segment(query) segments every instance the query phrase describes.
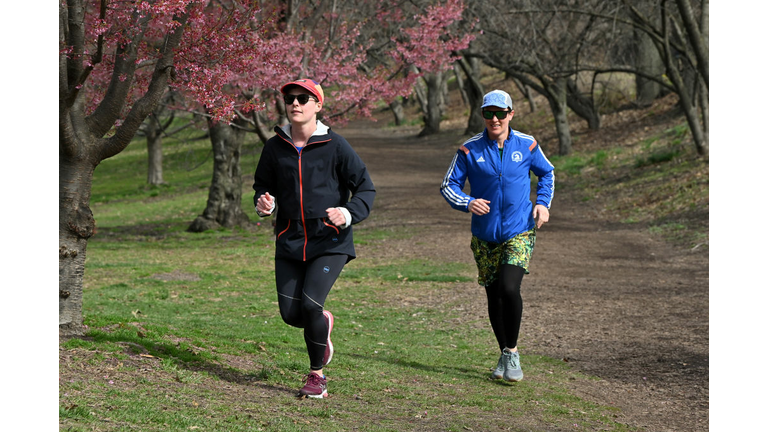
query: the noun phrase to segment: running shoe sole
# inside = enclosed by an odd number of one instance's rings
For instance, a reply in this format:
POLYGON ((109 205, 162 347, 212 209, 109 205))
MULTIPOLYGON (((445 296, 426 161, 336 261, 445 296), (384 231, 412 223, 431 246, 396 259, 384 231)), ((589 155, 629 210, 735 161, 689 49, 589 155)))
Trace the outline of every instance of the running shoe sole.
POLYGON ((328 397, 328 393, 327 390, 325 391, 323 391, 323 393, 319 395, 303 395, 309 398, 318 399, 322 399, 328 397))

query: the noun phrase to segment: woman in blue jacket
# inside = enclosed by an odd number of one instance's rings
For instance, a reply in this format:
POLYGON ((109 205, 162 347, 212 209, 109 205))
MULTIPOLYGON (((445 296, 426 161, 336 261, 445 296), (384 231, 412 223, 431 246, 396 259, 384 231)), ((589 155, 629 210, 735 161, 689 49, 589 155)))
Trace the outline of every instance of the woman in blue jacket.
POLYGON ((290 125, 275 128, 276 135, 266 142, 254 176, 254 201, 258 214, 263 217, 273 214, 277 206, 276 223, 275 278, 281 317, 289 325, 303 329, 310 362, 310 372, 299 395, 315 398, 328 397, 327 384, 323 369, 333 358, 333 345, 330 338, 334 317, 324 306, 325 300, 344 265, 356 257, 351 226, 367 218, 373 204, 375 189, 365 165, 346 140, 316 118, 325 99, 322 87, 312 80, 302 79, 285 84, 281 89, 290 125))
POLYGON ((478 283, 484 286, 487 294, 489 318, 501 352, 497 365, 491 378, 519 382, 523 377, 517 346, 523 307, 520 287, 524 274, 528 274, 528 267, 535 242, 536 230, 549 220, 549 210, 554 191, 554 167, 547 159, 534 137, 511 129, 509 124, 514 114, 511 97, 505 91, 495 90, 484 96, 482 107, 487 129, 465 142, 456 153, 441 185, 441 194, 454 209, 472 213, 471 228, 472 235, 471 246, 478 269, 478 283), (536 204, 532 204, 530 196, 530 171, 538 178, 536 204), (462 191, 468 179, 471 187, 469 195, 462 191))

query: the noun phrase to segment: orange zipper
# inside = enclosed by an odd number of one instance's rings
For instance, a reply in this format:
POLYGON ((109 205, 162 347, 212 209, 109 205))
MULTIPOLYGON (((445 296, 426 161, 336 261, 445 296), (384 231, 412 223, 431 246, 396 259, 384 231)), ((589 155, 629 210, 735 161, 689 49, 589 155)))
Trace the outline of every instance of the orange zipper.
POLYGON ((303 260, 306 261, 306 249, 308 241, 307 237, 306 226, 303 207, 303 182, 301 164, 301 153, 303 152, 297 150, 298 154, 298 166, 300 186, 300 200, 301 216, 304 234, 303 260))
MULTIPOLYGON (((303 181, 301 163, 301 157, 303 150, 299 151, 296 147, 291 141, 287 140, 281 136, 281 138, 287 142, 297 151, 298 155, 298 165, 300 189, 300 200, 301 218, 303 227, 304 235, 303 261, 306 261, 306 249, 308 241, 303 206, 303 181)), ((303 147, 306 147, 311 144, 330 141, 330 139, 325 141, 319 141, 312 143, 308 143, 303 147)))

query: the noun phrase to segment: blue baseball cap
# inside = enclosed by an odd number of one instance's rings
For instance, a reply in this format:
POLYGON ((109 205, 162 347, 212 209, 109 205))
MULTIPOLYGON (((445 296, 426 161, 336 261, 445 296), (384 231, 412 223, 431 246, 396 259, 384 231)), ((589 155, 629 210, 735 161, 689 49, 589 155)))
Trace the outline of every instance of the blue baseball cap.
POLYGON ((485 95, 483 99, 483 103, 481 109, 489 106, 493 106, 501 108, 508 108, 511 110, 513 109, 512 104, 512 100, 509 94, 501 90, 493 90, 485 95))

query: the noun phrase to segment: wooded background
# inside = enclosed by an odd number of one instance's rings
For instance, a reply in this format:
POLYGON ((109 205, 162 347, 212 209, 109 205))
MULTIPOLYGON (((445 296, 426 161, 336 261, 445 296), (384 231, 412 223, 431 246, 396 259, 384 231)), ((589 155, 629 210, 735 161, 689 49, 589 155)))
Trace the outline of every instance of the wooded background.
POLYGON ((602 115, 621 108, 610 95, 623 91, 631 106, 644 107, 656 99, 674 92, 687 121, 696 150, 702 158, 709 158, 709 2, 684 0, 622 0, 420 1, 383 1, 342 0, 310 1, 165 0, 126 2, 103 0, 65 0, 59 6, 59 335, 82 335, 82 289, 87 243, 96 228, 89 202, 94 169, 100 162, 121 152, 138 133, 146 137, 149 157, 147 182, 162 185, 162 137, 187 127, 198 127, 209 137, 214 155, 214 174, 205 211, 189 225, 190 232, 251 223, 241 208, 242 181, 240 154, 244 137, 252 132, 265 142, 271 134, 270 126, 286 122, 278 88, 291 79, 310 77, 323 85, 327 98, 322 117, 338 125, 357 117, 368 117, 375 108, 388 105, 396 122, 403 122, 403 104, 419 104, 423 119, 422 137, 439 131, 449 79, 455 79, 469 108, 465 133, 477 133, 485 127, 478 108, 485 92, 479 76, 483 68, 499 69, 513 79, 526 100, 536 110, 533 94, 543 94, 553 115, 559 143, 558 154, 567 156, 573 148, 567 113, 572 112, 598 130, 602 115))

